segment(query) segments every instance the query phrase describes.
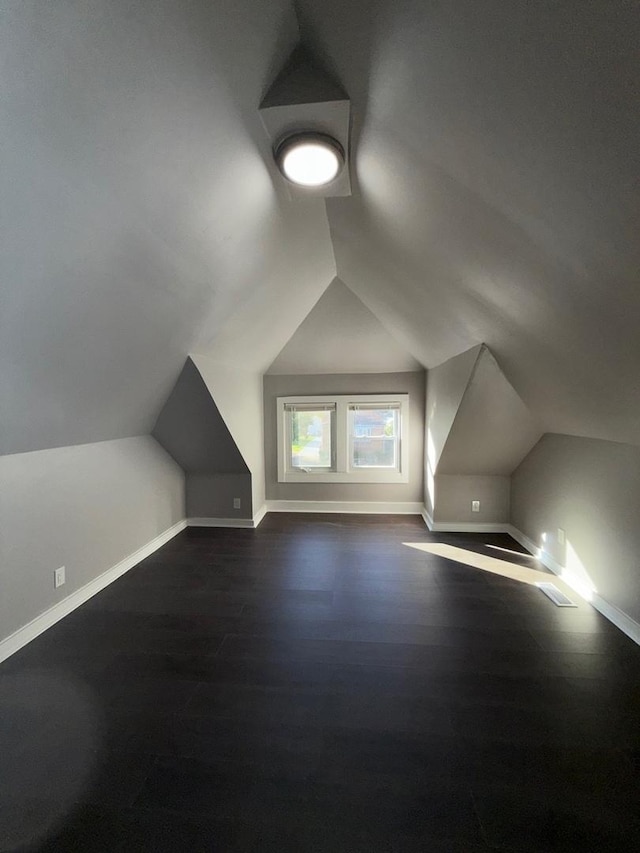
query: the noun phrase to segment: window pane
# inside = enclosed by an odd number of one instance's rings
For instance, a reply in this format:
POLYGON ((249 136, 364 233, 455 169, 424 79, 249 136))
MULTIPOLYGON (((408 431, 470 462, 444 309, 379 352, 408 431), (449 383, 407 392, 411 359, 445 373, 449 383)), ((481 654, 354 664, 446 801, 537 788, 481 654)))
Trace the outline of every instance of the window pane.
POLYGON ((331 424, 332 410, 320 410, 291 411, 291 468, 332 468, 331 438, 331 424))
POLYGON ((398 469, 398 439, 399 413, 397 409, 383 409, 364 408, 352 410, 352 467, 373 467, 398 469))

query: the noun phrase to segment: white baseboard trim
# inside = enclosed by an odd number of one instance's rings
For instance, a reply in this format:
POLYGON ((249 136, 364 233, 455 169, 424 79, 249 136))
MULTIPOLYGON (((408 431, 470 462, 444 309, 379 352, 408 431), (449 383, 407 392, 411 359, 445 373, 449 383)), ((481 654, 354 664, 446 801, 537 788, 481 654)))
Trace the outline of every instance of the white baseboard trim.
POLYGON ((419 502, 395 502, 319 501, 267 500, 266 505, 266 512, 328 513, 381 514, 402 514, 421 515, 423 505, 419 502))
POLYGON ((433 531, 433 527, 434 523, 433 518, 430 514, 426 506, 422 506, 421 511, 421 515, 429 531, 433 531))
POLYGON ((509 524, 506 532, 531 554, 539 559, 540 550, 534 541, 530 539, 515 527, 513 525, 509 524))
POLYGON ((268 512, 266 503, 264 503, 254 516, 253 519, 253 524, 254 528, 257 528, 268 512))
POLYGON ((437 522, 431 521, 431 525, 427 524, 432 532, 478 533, 502 533, 509 532, 507 523, 500 523, 480 522, 476 523, 472 522, 437 522))
MULTIPOLYGON (((556 575, 560 577, 568 586, 581 596, 585 597, 583 584, 570 573, 549 554, 538 546, 524 534, 512 525, 509 525, 509 532, 512 537, 532 554, 538 558, 543 565, 556 575)), ((640 645, 640 624, 622 610, 607 601, 596 592, 592 592, 587 599, 592 606, 626 635, 637 644, 640 645)))
POLYGON ((596 593, 594 593, 591 603, 597 610, 637 644, 640 645, 640 624, 627 614, 612 604, 608 602, 596 593))
POLYGON ((252 529, 256 526, 253 518, 236 518, 192 517, 187 519, 187 525, 190 527, 229 528, 252 529))
POLYGON ((265 503, 252 518, 234 518, 212 517, 192 517, 187 519, 187 526, 192 527, 226 528, 247 529, 253 529, 257 528, 267 513, 267 505, 265 503))
POLYGON ((497 533, 510 532, 511 525, 504 523, 476 522, 436 522, 428 510, 426 506, 422 506, 420 513, 430 532, 480 533, 497 533))
POLYGON ((79 589, 72 593, 0 642, 0 662, 6 659, 60 620, 160 548, 188 526, 184 519, 169 528, 79 589))

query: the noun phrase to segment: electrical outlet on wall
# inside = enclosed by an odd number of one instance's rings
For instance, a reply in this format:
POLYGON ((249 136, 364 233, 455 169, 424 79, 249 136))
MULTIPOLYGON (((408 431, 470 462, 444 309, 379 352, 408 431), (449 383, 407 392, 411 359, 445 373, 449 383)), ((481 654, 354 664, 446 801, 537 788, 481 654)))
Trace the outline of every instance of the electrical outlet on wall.
POLYGON ((241 507, 241 498, 234 498, 233 501, 233 508, 236 509, 240 509, 241 507))
POLYGON ((471 505, 472 512, 480 512, 480 501, 478 500, 472 500, 471 505))
POLYGON ((564 529, 558 527, 557 532, 557 538, 558 544, 563 545, 565 544, 565 533, 564 529))
POLYGON ((62 566, 54 571, 54 588, 58 588, 65 584, 66 577, 65 576, 65 566, 62 566))

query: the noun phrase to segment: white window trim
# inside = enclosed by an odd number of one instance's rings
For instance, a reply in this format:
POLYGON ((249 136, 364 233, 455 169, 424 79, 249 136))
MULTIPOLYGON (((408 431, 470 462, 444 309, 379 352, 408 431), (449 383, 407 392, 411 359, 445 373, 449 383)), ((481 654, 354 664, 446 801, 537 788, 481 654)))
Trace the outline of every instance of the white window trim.
POLYGON ((277 397, 277 446, 278 482, 291 483, 409 483, 409 394, 370 394, 368 395, 329 395, 277 397), (392 403, 400 407, 399 471, 380 468, 349 468, 349 406, 369 403, 383 405, 392 403), (307 405, 316 403, 322 406, 333 402, 336 407, 334 436, 335 444, 333 448, 335 471, 313 472, 291 471, 286 468, 289 451, 287 421, 285 406, 294 404, 307 405))

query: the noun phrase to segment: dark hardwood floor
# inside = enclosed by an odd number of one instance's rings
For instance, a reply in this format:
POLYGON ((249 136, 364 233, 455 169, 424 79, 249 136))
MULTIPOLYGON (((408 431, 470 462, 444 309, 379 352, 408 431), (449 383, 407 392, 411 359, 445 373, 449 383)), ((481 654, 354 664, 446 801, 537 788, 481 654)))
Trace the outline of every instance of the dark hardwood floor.
POLYGON ((534 587, 412 548, 405 543, 443 542, 525 566, 535 565, 507 535, 430 535, 421 520, 413 517, 268 515, 258 530, 189 529, 0 666, 0 829, 3 851, 276 851, 280 853, 425 853, 500 851, 640 851, 640 649, 585 603, 574 609, 558 609, 534 587))

